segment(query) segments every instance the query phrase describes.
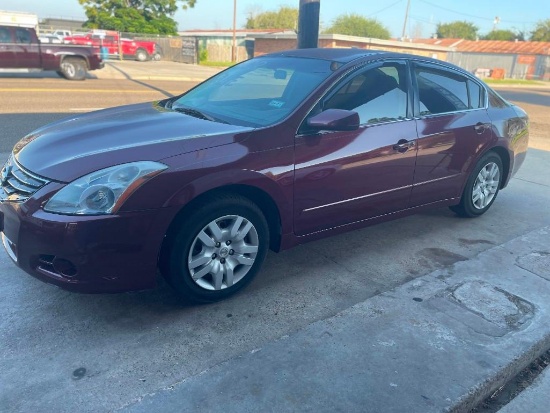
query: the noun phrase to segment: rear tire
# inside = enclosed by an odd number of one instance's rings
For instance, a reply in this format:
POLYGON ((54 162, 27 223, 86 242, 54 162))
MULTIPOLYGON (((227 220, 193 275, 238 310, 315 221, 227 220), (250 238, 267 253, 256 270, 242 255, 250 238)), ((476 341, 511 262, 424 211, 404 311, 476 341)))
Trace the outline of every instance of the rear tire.
POLYGON ((137 50, 135 54, 136 60, 142 62, 146 61, 149 57, 149 55, 146 50, 140 48, 140 49, 137 50))
POLYGON ((491 206, 498 195, 503 177, 503 167, 501 158, 495 152, 488 152, 479 160, 468 179, 459 204, 449 208, 457 214, 464 217, 476 217, 485 213, 491 206))
POLYGON ((265 259, 269 245, 269 230, 267 222, 259 207, 249 200, 237 195, 225 194, 206 198, 190 212, 175 222, 173 230, 167 235, 166 252, 162 258, 161 267, 164 276, 168 282, 185 300, 198 303, 215 302, 229 297, 248 285, 259 271, 265 259))
POLYGON ((87 73, 87 68, 86 63, 83 59, 79 58, 68 57, 63 60, 61 64, 60 72, 62 76, 69 80, 73 80, 77 81, 85 80, 87 73))

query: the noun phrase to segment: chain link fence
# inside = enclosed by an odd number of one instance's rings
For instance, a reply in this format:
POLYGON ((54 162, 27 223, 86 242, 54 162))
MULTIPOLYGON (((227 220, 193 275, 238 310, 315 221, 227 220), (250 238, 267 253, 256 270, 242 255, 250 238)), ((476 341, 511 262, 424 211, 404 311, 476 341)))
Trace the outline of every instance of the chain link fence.
MULTIPOLYGON (((147 59, 158 60, 165 60, 184 63, 190 63, 194 64, 198 63, 198 50, 195 39, 188 39, 177 36, 169 36, 151 35, 121 32, 120 35, 121 39, 133 40, 129 49, 134 50, 147 50, 147 59), (135 46, 131 45, 135 42, 135 46)), ((124 53, 122 58, 141 60, 136 54, 124 53)))

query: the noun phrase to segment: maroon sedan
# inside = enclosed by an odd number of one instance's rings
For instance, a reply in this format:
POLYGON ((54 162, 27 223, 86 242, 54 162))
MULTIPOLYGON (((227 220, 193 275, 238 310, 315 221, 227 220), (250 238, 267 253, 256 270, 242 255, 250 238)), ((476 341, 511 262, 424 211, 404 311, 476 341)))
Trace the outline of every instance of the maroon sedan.
POLYGON ((347 49, 309 49, 283 52, 252 59, 224 71, 180 96, 156 102, 113 108, 68 118, 34 131, 19 142, 1 172, 0 221, 3 243, 10 257, 30 275, 66 289, 84 292, 117 292, 155 287, 157 268, 184 298, 204 302, 222 299, 245 287, 259 270, 269 248, 278 251, 312 240, 411 214, 426 208, 448 206, 461 216, 476 217, 486 212, 523 162, 528 144, 528 118, 524 111, 508 102, 463 69, 433 59, 393 53, 347 49))

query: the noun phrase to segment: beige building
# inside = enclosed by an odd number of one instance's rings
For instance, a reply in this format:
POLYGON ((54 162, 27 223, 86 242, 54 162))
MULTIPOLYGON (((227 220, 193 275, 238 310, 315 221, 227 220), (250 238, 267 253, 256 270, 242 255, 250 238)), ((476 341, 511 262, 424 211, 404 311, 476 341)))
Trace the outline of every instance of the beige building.
MULTIPOLYGON (((451 47, 429 44, 422 44, 405 41, 385 40, 344 35, 334 34, 323 34, 319 36, 319 47, 324 48, 347 48, 370 49, 380 50, 405 53, 435 58, 442 60, 447 60, 447 54, 453 50, 451 47)), ((265 54, 283 50, 294 49, 297 47, 297 34, 257 34, 249 37, 254 37, 254 56, 259 56, 265 54)))

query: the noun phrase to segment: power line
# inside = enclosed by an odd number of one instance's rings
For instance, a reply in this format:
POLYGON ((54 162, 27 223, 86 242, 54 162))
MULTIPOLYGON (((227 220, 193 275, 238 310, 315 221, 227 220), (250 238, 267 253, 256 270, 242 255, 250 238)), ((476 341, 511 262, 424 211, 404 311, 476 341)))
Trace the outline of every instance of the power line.
MULTIPOLYGON (((449 12, 468 17, 483 20, 490 21, 494 21, 494 18, 490 18, 478 16, 466 13, 461 12, 454 10, 438 5, 426 0, 419 0, 422 2, 428 4, 432 6, 449 12)), ((505 20, 501 20, 501 22, 521 24, 533 24, 536 22, 521 21, 505 20)))
POLYGON ((432 21, 427 20, 420 17, 416 17, 415 15, 410 15, 410 18, 416 21, 417 21, 428 24, 435 26, 437 26, 437 23, 435 23, 432 21))
POLYGON ((373 16, 382 12, 402 2, 404 0, 399 0, 373 13, 368 14, 367 16, 373 16))

